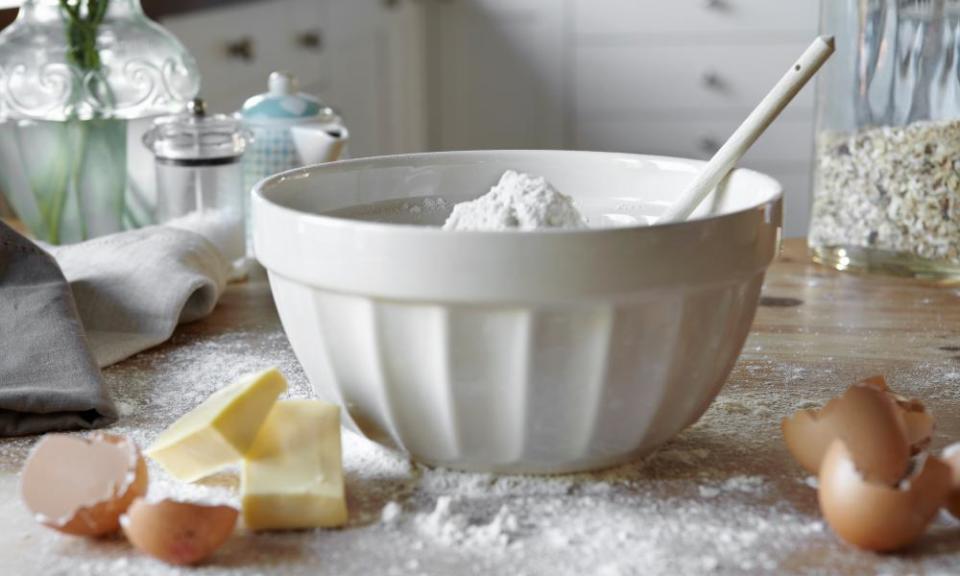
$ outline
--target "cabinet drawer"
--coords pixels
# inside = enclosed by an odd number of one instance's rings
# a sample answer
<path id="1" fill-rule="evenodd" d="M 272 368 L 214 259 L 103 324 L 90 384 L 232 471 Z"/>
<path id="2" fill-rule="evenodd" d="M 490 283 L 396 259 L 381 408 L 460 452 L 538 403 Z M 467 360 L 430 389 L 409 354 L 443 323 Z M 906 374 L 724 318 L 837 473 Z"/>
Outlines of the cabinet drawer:
<path id="1" fill-rule="evenodd" d="M 291 6 L 285 11 L 286 23 L 285 30 L 272 41 L 279 43 L 286 56 L 284 63 L 277 64 L 280 68 L 291 71 L 299 77 L 302 86 L 313 85 L 325 85 L 329 80 L 329 41 L 325 25 L 327 21 L 327 0 L 287 0 Z"/>
<path id="2" fill-rule="evenodd" d="M 438 149 L 505 148 L 552 148 L 562 146 L 564 137 L 565 103 L 566 37 L 561 3 L 542 0 L 475 0 L 432 4 L 429 52 L 429 80 L 432 99 L 430 114 L 432 147 Z"/>
<path id="3" fill-rule="evenodd" d="M 815 0 L 674 0 L 670 1 L 650 0 L 573 0 L 574 31 L 578 35 L 701 33 L 726 33 L 767 34 L 783 32 L 813 33 L 817 28 L 819 2 Z"/>
<path id="4" fill-rule="evenodd" d="M 588 45 L 577 47 L 575 61 L 576 111 L 589 115 L 589 111 L 620 110 L 751 110 L 785 72 L 806 47 L 804 43 L 787 43 L 756 47 L 732 45 L 646 45 L 633 43 L 626 45 Z M 812 108 L 814 89 L 810 82 L 791 104 L 789 110 Z"/>
<path id="5" fill-rule="evenodd" d="M 710 157 L 738 126 L 742 119 L 713 119 L 698 121 L 651 120 L 624 117 L 614 120 L 585 120 L 577 122 L 574 136 L 576 147 L 582 149 L 607 150 L 635 153 L 646 153 L 705 159 Z M 764 163 L 807 163 L 812 158 L 813 146 L 813 130 L 812 113 L 807 118 L 797 119 L 782 118 L 771 125 L 745 156 L 745 162 Z"/>
<path id="6" fill-rule="evenodd" d="M 323 82 L 324 73 L 328 68 L 321 23 L 326 3 L 315 0 L 283 0 L 279 2 L 254 2 L 190 13 L 165 19 L 164 23 L 181 41 L 195 57 L 202 76 L 202 93 L 218 112 L 228 112 L 237 109 L 249 96 L 266 91 L 269 73 L 275 70 L 289 70 L 299 77 L 302 85 L 316 85 Z"/>
<path id="7" fill-rule="evenodd" d="M 269 39 L 267 31 L 273 34 L 284 25 L 283 13 L 267 3 L 251 3 L 225 8 L 219 8 L 181 15 L 164 20 L 164 25 L 174 33 L 192 54 L 196 60 L 202 76 L 201 93 L 218 112 L 230 112 L 219 107 L 228 104 L 233 110 L 242 103 L 245 97 L 252 95 L 249 90 L 255 86 L 263 86 L 258 91 L 266 90 L 267 76 L 275 62 L 281 60 L 277 44 Z"/>

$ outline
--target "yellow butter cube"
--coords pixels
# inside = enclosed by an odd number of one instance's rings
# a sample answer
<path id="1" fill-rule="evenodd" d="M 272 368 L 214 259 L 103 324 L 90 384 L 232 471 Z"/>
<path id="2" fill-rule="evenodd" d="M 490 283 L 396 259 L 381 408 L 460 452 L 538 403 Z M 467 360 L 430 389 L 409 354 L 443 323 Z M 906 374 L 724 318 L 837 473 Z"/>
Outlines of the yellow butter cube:
<path id="1" fill-rule="evenodd" d="M 255 530 L 291 529 L 340 526 L 347 522 L 347 515 L 341 457 L 340 412 L 336 405 L 314 400 L 284 400 L 276 403 L 244 460 L 241 479 L 242 506 L 243 518 L 248 528 Z"/>
<path id="2" fill-rule="evenodd" d="M 240 460 L 252 445 L 260 428 L 279 397 L 287 388 L 287 382 L 277 369 L 271 369 L 260 373 L 249 375 L 215 393 L 197 407 L 180 418 L 164 431 L 145 452 L 174 476 L 185 481 L 194 481 Z"/>

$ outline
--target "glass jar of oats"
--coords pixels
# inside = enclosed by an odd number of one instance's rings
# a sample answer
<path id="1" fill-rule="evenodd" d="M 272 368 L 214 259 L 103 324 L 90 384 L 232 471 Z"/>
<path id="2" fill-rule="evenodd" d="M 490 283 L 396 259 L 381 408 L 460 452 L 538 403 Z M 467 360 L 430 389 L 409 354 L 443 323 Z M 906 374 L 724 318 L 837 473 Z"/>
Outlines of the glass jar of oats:
<path id="1" fill-rule="evenodd" d="M 814 260 L 838 268 L 945 279 L 960 278 L 960 80 L 957 61 L 960 47 L 960 0 L 821 0 L 821 31 L 836 36 L 837 52 L 820 73 L 817 89 L 817 129 L 813 203 L 809 242 Z"/>

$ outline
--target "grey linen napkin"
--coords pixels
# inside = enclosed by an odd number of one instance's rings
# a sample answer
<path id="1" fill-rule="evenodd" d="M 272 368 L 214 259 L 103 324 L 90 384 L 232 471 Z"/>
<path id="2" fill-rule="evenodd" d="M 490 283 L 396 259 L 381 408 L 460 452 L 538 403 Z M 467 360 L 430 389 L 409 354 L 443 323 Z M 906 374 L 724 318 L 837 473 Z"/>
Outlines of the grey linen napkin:
<path id="1" fill-rule="evenodd" d="M 57 430 L 106 426 L 116 420 L 116 411 L 103 384 L 97 364 L 88 347 L 70 288 L 53 258 L 0 221 L 0 436 L 22 435 Z"/>
<path id="2" fill-rule="evenodd" d="M 214 245 L 198 233 L 166 227 L 152 227 L 112 235 L 64 247 L 45 246 L 49 254 L 0 222 L 0 435 L 17 435 L 64 429 L 101 427 L 116 421 L 116 412 L 97 370 L 169 339 L 178 323 L 198 320 L 211 312 L 225 287 L 229 266 Z"/>
<path id="3" fill-rule="evenodd" d="M 194 232 L 162 226 L 156 226 L 106 236 L 73 245 L 48 248 L 60 266 L 71 287 L 93 355 L 102 368 L 169 339 L 177 325 L 203 318 L 213 310 L 226 284 L 229 266 L 215 246 L 202 236 Z"/>

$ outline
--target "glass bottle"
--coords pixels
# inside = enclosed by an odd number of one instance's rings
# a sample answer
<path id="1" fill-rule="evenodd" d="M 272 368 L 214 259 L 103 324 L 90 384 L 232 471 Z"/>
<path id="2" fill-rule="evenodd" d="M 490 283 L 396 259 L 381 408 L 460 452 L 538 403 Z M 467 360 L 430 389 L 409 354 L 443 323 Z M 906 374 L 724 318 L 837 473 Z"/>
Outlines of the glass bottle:
<path id="1" fill-rule="evenodd" d="M 818 77 L 816 155 L 813 202 L 809 242 L 814 260 L 838 268 L 936 278 L 960 278 L 960 79 L 957 67 L 960 30 L 960 0 L 821 0 L 821 31 L 836 36 L 837 52 Z"/>
<path id="2" fill-rule="evenodd" d="M 138 0 L 25 0 L 14 23 L 0 34 L 0 185 L 17 215 L 38 238 L 53 243 L 67 243 L 151 223 L 155 199 L 152 157 L 140 142 L 153 117 L 179 111 L 199 90 L 199 77 L 194 60 L 175 37 L 145 16 Z"/>

